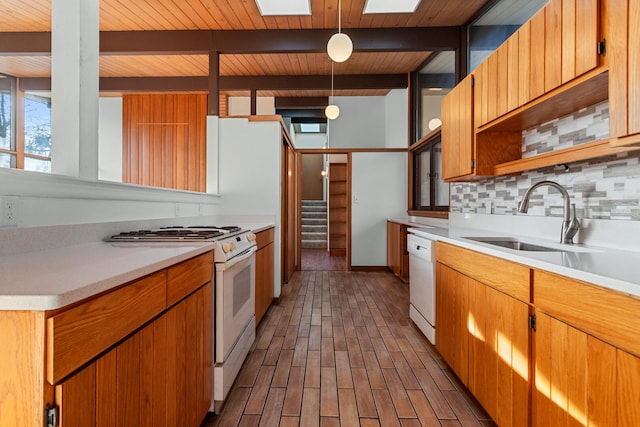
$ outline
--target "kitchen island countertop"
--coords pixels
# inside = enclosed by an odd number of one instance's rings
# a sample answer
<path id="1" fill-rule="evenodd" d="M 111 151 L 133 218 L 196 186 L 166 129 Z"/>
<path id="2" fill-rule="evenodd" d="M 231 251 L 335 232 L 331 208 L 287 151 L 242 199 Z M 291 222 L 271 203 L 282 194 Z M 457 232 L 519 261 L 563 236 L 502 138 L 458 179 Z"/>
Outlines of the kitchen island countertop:
<path id="1" fill-rule="evenodd" d="M 0 310 L 51 310 L 60 308 L 98 294 L 198 255 L 214 249 L 216 243 L 162 243 L 158 242 L 148 243 L 98 242 L 41 251 L 0 257 Z"/>

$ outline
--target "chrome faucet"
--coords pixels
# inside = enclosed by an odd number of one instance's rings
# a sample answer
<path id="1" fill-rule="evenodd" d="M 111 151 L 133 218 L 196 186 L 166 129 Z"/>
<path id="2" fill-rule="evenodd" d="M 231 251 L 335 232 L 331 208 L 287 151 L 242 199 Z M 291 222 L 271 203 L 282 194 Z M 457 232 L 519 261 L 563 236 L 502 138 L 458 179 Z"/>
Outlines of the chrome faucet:
<path id="1" fill-rule="evenodd" d="M 564 203 L 563 221 L 562 225 L 560 243 L 573 244 L 573 236 L 576 234 L 580 227 L 580 223 L 576 217 L 575 204 L 572 204 L 573 215 L 571 218 L 570 207 L 570 196 L 564 187 L 552 181 L 542 181 L 532 185 L 529 189 L 527 189 L 518 208 L 518 212 L 525 213 L 528 211 L 529 198 L 534 190 L 541 186 L 550 186 L 558 190 L 563 197 Z"/>

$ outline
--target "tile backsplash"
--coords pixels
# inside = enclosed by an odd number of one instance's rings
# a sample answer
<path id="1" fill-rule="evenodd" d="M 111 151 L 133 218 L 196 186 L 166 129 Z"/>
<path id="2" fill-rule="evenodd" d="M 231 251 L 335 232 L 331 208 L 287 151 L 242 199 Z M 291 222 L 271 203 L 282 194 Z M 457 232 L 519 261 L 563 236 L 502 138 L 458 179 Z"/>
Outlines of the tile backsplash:
<path id="1" fill-rule="evenodd" d="M 640 220 L 640 153 L 632 152 L 575 163 L 523 172 L 520 176 L 502 176 L 476 182 L 451 184 L 450 211 L 461 213 L 486 213 L 489 208 L 493 214 L 515 214 L 518 204 L 527 188 L 537 182 L 545 179 L 555 181 L 566 188 L 576 206 L 578 218 L 629 220 Z M 523 132 L 523 158 L 609 137 L 609 124 L 608 105 L 606 101 L 581 110 L 571 115 L 548 122 Z M 563 216 L 563 200 L 559 193 L 550 187 L 546 186 L 537 189 L 530 200 L 529 215 Z"/>

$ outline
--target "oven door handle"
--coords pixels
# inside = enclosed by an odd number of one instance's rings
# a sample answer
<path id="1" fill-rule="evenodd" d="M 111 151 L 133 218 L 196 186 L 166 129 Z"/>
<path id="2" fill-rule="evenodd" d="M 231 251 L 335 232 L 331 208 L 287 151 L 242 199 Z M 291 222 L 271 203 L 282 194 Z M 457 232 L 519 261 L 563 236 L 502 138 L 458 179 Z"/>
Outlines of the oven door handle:
<path id="1" fill-rule="evenodd" d="M 216 263 L 216 269 L 219 271 L 223 271 L 230 268 L 236 264 L 245 260 L 254 255 L 257 250 L 256 246 L 252 246 L 252 247 L 238 255 L 226 262 L 222 263 Z"/>

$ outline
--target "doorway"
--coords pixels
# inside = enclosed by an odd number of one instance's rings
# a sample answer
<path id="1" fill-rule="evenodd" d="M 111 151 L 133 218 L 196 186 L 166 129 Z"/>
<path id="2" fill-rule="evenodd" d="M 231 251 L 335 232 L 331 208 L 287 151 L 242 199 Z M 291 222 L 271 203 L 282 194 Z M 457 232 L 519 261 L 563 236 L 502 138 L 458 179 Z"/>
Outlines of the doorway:
<path id="1" fill-rule="evenodd" d="M 349 176 L 349 157 L 347 153 L 328 153 L 324 150 L 315 150 L 300 154 L 298 179 L 299 197 L 298 203 L 300 215 L 299 221 L 300 227 L 299 251 L 300 257 L 298 264 L 301 270 L 330 271 L 347 271 L 349 264 L 350 218 L 349 207 L 350 193 Z"/>

